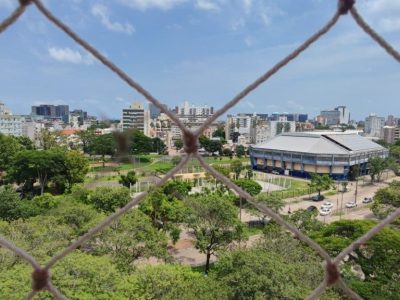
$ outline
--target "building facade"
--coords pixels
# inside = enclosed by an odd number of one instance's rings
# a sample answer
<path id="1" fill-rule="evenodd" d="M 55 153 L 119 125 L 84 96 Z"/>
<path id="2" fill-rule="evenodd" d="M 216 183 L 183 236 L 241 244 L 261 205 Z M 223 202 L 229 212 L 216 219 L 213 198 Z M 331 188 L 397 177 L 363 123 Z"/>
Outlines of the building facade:
<path id="1" fill-rule="evenodd" d="M 369 169 L 368 160 L 374 156 L 387 157 L 389 153 L 387 149 L 377 144 L 366 138 L 356 134 L 336 133 L 331 132 L 321 133 L 292 133 L 280 135 L 265 143 L 256 145 L 250 147 L 250 156 L 253 169 L 266 172 L 278 171 L 279 173 L 304 178 L 310 178 L 312 173 L 323 174 L 329 174 L 334 180 L 346 180 L 358 165 L 358 175 L 365 175 L 369 173 Z"/>
<path id="2" fill-rule="evenodd" d="M 12 113 L 5 105 L 5 104 L 0 102 L 0 133 L 7 135 L 20 136 L 24 135 L 23 134 L 23 129 L 24 119 L 22 116 L 14 115 Z"/>
<path id="3" fill-rule="evenodd" d="M 43 105 L 36 106 L 32 106 L 31 110 L 31 114 L 34 116 L 42 116 L 47 119 L 54 119 L 58 118 L 62 120 L 66 125 L 69 121 L 69 106 L 67 105 L 55 105 L 41 104 Z"/>
<path id="4" fill-rule="evenodd" d="M 365 120 L 364 131 L 367 136 L 381 138 L 383 134 L 383 128 L 385 124 L 385 118 L 376 116 L 376 114 L 370 114 Z"/>
<path id="5" fill-rule="evenodd" d="M 130 129 L 136 129 L 142 132 L 146 135 L 149 135 L 150 119 L 150 115 L 148 110 L 145 110 L 143 104 L 139 102 L 134 102 L 129 108 L 123 109 L 122 116 L 122 130 L 124 131 Z"/>

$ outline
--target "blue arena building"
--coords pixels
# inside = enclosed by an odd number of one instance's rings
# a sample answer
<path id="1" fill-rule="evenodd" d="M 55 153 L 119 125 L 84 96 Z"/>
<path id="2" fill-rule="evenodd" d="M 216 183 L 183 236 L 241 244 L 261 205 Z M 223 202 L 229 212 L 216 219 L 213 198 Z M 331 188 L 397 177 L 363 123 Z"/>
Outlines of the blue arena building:
<path id="1" fill-rule="evenodd" d="M 355 133 L 337 132 L 311 132 L 309 133 L 287 133 L 279 135 L 264 143 L 250 146 L 250 156 L 253 169 L 260 171 L 269 172 L 276 171 L 282 174 L 305 178 L 310 178 L 310 173 L 329 174 L 334 180 L 347 180 L 352 172 L 352 169 L 359 165 L 359 175 L 367 175 L 369 172 L 368 160 L 375 156 L 386 157 L 390 154 L 387 149 L 372 141 Z"/>

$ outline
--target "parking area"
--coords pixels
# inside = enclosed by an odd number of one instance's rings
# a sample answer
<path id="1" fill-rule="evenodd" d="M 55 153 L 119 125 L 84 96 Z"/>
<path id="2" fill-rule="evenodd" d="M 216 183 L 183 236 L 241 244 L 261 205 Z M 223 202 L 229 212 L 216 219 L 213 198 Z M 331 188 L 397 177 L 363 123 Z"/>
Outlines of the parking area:
<path id="1" fill-rule="evenodd" d="M 386 182 L 376 183 L 372 185 L 358 185 L 357 199 L 355 199 L 355 185 L 349 186 L 348 191 L 344 193 L 338 193 L 334 195 L 327 195 L 323 201 L 313 201 L 307 198 L 309 197 L 300 197 L 285 199 L 286 205 L 282 212 L 283 214 L 287 214 L 289 211 L 293 212 L 300 209 L 306 209 L 311 206 L 317 207 L 318 211 L 318 220 L 328 223 L 341 219 L 356 219 L 373 218 L 370 208 L 370 203 L 366 204 L 361 201 L 365 198 L 373 198 L 377 190 L 387 186 L 387 183 L 396 180 L 400 181 L 400 177 L 394 177 L 387 180 Z M 330 202 L 332 205 L 331 212 L 325 216 L 321 216 L 319 212 L 322 206 L 326 202 Z M 356 201 L 357 207 L 349 208 L 346 207 L 346 203 Z"/>

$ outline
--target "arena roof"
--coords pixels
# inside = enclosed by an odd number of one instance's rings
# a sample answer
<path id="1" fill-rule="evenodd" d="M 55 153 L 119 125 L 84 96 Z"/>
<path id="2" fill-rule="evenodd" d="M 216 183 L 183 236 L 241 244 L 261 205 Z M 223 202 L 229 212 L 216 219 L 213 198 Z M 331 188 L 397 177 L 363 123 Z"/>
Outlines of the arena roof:
<path id="1" fill-rule="evenodd" d="M 342 133 L 338 134 L 331 132 L 328 134 L 325 132 L 320 134 L 296 133 L 286 133 L 279 135 L 264 143 L 252 146 L 253 149 L 263 149 L 305 153 L 316 154 L 328 154 L 326 155 L 338 154 L 347 155 L 359 152 L 364 152 L 384 150 L 385 148 L 374 142 L 366 138 L 354 133 L 348 134 L 344 134 Z"/>

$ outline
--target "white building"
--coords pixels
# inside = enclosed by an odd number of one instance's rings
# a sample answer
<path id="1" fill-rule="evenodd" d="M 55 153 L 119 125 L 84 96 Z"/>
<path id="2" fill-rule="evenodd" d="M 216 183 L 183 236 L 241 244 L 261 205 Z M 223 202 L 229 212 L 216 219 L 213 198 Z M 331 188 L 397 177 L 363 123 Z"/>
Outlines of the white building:
<path id="1" fill-rule="evenodd" d="M 7 135 L 20 136 L 24 135 L 23 134 L 23 125 L 24 121 L 23 117 L 15 115 L 13 115 L 11 111 L 2 103 L 0 101 L 0 133 Z"/>
<path id="2" fill-rule="evenodd" d="M 142 132 L 146 135 L 149 135 L 150 119 L 150 114 L 148 110 L 145 110 L 143 104 L 139 102 L 134 102 L 129 108 L 123 109 L 122 118 L 122 130 L 132 129 L 136 129 Z"/>
<path id="3" fill-rule="evenodd" d="M 350 113 L 349 109 L 345 106 L 340 106 L 336 107 L 332 110 L 325 110 L 321 111 L 320 116 L 323 121 L 324 119 L 323 125 L 330 125 L 328 126 L 334 125 L 345 124 L 349 124 L 350 120 Z"/>
<path id="4" fill-rule="evenodd" d="M 381 138 L 383 134 L 383 128 L 385 124 L 385 118 L 376 116 L 376 114 L 370 114 L 365 120 L 365 124 L 364 131 L 367 136 Z"/>

